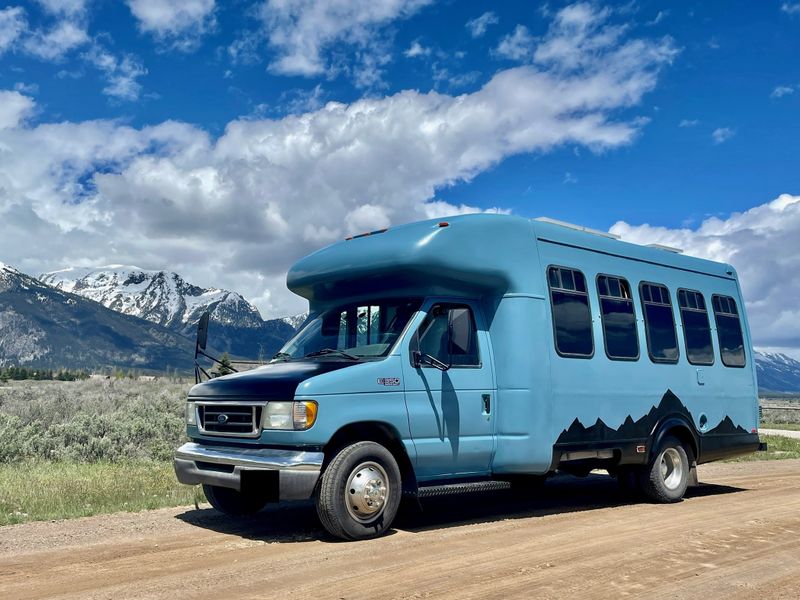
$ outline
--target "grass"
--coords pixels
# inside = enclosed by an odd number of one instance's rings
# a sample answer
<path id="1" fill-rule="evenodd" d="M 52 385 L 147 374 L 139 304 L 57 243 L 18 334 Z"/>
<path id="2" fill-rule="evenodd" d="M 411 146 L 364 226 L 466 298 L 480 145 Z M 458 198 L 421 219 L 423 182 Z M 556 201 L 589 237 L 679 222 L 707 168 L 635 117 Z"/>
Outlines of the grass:
<path id="1" fill-rule="evenodd" d="M 758 427 L 761 429 L 772 429 L 785 430 L 800 431 L 800 423 L 763 423 Z"/>
<path id="2" fill-rule="evenodd" d="M 789 438 L 781 436 L 761 435 L 760 438 L 762 442 L 766 442 L 769 449 L 765 452 L 758 452 L 733 459 L 725 462 L 743 462 L 772 460 L 800 458 L 800 439 Z"/>
<path id="3" fill-rule="evenodd" d="M 182 485 L 177 482 L 171 463 L 163 461 L 143 461 L 112 463 L 107 462 L 87 463 L 30 461 L 17 464 L 0 465 L 0 526 L 30 521 L 72 518 L 117 512 L 131 512 L 172 506 L 187 505 L 204 500 L 201 488 Z"/>

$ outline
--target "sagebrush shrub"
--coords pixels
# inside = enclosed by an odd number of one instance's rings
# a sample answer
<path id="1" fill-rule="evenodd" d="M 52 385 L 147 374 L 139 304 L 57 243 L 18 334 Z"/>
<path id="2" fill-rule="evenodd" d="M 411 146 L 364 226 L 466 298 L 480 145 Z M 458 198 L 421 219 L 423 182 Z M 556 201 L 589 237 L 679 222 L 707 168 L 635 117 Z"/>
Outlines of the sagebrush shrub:
<path id="1" fill-rule="evenodd" d="M 189 384 L 161 380 L 151 381 L 136 381 L 111 379 L 68 382 L 35 381 L 19 382 L 0 390 L 0 464 L 25 459 L 68 460 L 83 462 L 110 461 L 114 462 L 138 459 L 168 460 L 185 436 L 185 400 Z"/>

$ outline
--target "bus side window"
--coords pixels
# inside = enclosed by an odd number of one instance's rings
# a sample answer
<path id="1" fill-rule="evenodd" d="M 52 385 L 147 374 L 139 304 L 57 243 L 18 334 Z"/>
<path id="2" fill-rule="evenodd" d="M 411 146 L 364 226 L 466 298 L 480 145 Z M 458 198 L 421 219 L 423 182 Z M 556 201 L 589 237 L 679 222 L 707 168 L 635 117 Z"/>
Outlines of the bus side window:
<path id="1" fill-rule="evenodd" d="M 625 279 L 618 277 L 598 274 L 597 283 L 606 353 L 611 360 L 637 360 L 639 356 L 639 346 L 634 305 L 629 284 Z"/>
<path id="2" fill-rule="evenodd" d="M 711 366 L 714 362 L 714 357 L 708 313 L 703 295 L 698 291 L 679 289 L 678 294 L 678 300 L 685 341 L 687 359 L 690 364 Z"/>
<path id="3" fill-rule="evenodd" d="M 744 348 L 743 335 L 738 310 L 734 298 L 728 296 L 714 295 L 712 301 L 717 329 L 721 357 L 724 365 L 728 367 L 744 367 L 746 362 Z"/>
<path id="4" fill-rule="evenodd" d="M 554 266 L 548 268 L 548 281 L 550 290 L 556 350 L 560 356 L 579 358 L 591 358 L 594 353 L 594 344 L 592 330 L 592 321 L 586 282 L 583 273 L 577 270 Z"/>
<path id="5" fill-rule="evenodd" d="M 669 292 L 665 285 L 642 282 L 640 286 L 640 298 L 643 306 L 645 327 L 649 355 L 652 361 L 658 363 L 677 363 L 679 355 L 674 317 Z"/>

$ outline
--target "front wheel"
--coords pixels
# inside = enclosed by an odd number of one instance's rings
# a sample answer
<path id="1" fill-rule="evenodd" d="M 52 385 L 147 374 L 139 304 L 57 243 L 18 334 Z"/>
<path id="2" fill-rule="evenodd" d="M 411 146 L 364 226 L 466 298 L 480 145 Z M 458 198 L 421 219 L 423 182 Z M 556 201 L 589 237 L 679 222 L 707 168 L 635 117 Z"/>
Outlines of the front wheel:
<path id="1" fill-rule="evenodd" d="M 316 501 L 317 513 L 324 528 L 333 536 L 349 540 L 366 539 L 379 536 L 389 528 L 397 513 L 401 497 L 401 477 L 398 465 L 392 454 L 385 447 L 373 442 L 358 442 L 339 451 L 322 474 Z"/>
<path id="2" fill-rule="evenodd" d="M 204 484 L 203 489 L 205 495 L 212 507 L 227 515 L 236 517 L 255 514 L 263 508 L 267 502 L 267 498 L 262 494 L 252 493 L 245 493 L 232 489 L 223 487 Z"/>
<path id="3" fill-rule="evenodd" d="M 648 498 L 660 503 L 670 503 L 679 502 L 683 497 L 689 482 L 689 462 L 687 452 L 680 440 L 672 436 L 668 436 L 663 439 L 653 457 L 641 474 L 641 489 Z"/>

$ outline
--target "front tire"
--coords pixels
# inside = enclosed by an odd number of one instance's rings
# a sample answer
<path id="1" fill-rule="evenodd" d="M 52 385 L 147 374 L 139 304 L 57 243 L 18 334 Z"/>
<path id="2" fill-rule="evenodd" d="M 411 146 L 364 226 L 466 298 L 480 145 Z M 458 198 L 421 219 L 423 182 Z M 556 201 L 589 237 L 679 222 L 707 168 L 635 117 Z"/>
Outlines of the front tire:
<path id="1" fill-rule="evenodd" d="M 242 493 L 234 489 L 204 484 L 203 489 L 205 495 L 212 507 L 229 516 L 237 517 L 255 514 L 261 510 L 267 502 L 266 497 L 253 493 Z"/>
<path id="2" fill-rule="evenodd" d="M 689 481 L 690 466 L 687 452 L 680 440 L 671 436 L 666 436 L 662 441 L 641 476 L 641 489 L 648 498 L 658 503 L 673 503 L 681 501 L 687 488 Z"/>
<path id="3" fill-rule="evenodd" d="M 348 540 L 368 539 L 382 535 L 391 525 L 397 513 L 401 497 L 401 474 L 395 458 L 386 448 L 377 443 L 364 441 L 347 446 L 336 454 L 322 474 L 316 501 L 317 513 L 324 528 L 333 536 Z"/>

